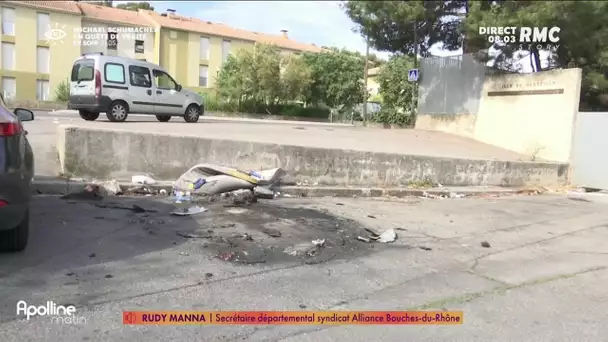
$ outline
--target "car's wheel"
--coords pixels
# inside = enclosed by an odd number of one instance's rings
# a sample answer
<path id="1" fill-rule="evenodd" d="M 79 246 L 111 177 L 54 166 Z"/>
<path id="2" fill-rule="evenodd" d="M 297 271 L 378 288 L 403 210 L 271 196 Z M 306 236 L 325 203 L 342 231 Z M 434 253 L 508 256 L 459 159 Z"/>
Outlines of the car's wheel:
<path id="1" fill-rule="evenodd" d="M 111 105 L 107 113 L 106 114 L 108 119 L 113 122 L 123 122 L 127 119 L 128 113 L 128 107 L 126 103 L 122 101 L 114 101 Z"/>
<path id="2" fill-rule="evenodd" d="M 167 115 L 156 115 L 157 120 L 161 122 L 168 122 L 171 118 L 171 116 Z"/>
<path id="3" fill-rule="evenodd" d="M 79 113 L 81 118 L 87 121 L 93 121 L 97 119 L 99 117 L 100 113 L 97 113 L 88 111 L 80 110 Z"/>
<path id="4" fill-rule="evenodd" d="M 189 123 L 195 123 L 198 121 L 201 114 L 201 107 L 195 104 L 192 104 L 187 107 L 184 117 L 184 120 Z"/>
<path id="5" fill-rule="evenodd" d="M 29 209 L 28 209 L 21 223 L 15 228 L 11 230 L 5 231 L 0 232 L 0 246 L 2 251 L 9 252 L 17 252 L 21 251 L 25 249 L 28 243 L 29 233 Z"/>

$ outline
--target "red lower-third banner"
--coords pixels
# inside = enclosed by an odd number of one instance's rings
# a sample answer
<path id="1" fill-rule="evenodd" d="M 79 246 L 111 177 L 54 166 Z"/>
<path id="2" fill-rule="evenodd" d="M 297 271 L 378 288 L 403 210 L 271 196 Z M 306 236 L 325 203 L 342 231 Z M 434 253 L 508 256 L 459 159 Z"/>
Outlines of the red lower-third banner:
<path id="1" fill-rule="evenodd" d="M 463 312 L 457 311 L 452 312 L 448 311 L 206 311 L 202 312 L 184 311 L 123 311 L 123 324 L 138 325 L 265 325 L 338 325 L 357 324 L 414 325 L 418 324 L 429 325 L 452 325 L 463 324 Z"/>

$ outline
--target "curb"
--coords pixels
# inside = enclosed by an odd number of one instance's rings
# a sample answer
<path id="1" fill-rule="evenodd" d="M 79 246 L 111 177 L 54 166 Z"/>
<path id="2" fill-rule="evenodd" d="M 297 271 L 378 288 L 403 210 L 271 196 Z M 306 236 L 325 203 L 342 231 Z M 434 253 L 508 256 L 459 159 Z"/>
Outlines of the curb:
<path id="1" fill-rule="evenodd" d="M 309 187 L 287 186 L 276 189 L 282 195 L 286 194 L 297 197 L 395 197 L 399 198 L 408 197 L 436 197 L 449 198 L 455 194 L 459 197 L 463 197 L 487 195 L 500 195 L 515 194 L 521 190 L 507 188 L 498 190 L 468 189 L 451 190 L 447 189 L 443 190 L 437 189 L 421 189 L 399 188 L 352 188 L 330 187 Z"/>
<path id="2" fill-rule="evenodd" d="M 295 197 L 421 197 L 436 197 L 449 198 L 455 193 L 460 197 L 491 195 L 505 195 L 522 193 L 522 189 L 507 188 L 501 189 L 479 189 L 477 188 L 452 190 L 446 189 L 420 189 L 398 188 L 357 188 L 323 187 L 283 186 L 275 188 L 280 197 L 287 195 Z M 62 195 L 67 193 L 84 191 L 85 186 L 91 182 L 78 181 L 72 180 L 46 180 L 44 181 L 34 181 L 32 188 L 34 194 Z M 172 182 L 160 182 L 153 185 L 145 185 L 146 187 L 156 191 L 164 190 L 168 193 L 172 192 Z M 134 187 L 139 187 L 144 185 L 126 182 L 119 182 L 121 189 L 124 191 Z"/>

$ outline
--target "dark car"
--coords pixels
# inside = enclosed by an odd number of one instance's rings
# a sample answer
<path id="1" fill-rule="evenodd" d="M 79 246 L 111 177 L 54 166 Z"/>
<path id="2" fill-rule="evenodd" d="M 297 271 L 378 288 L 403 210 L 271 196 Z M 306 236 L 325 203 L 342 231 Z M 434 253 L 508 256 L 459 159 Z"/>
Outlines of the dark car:
<path id="1" fill-rule="evenodd" d="M 34 173 L 34 158 L 32 150 L 26 136 L 27 134 L 22 125 L 22 121 L 30 121 L 34 119 L 33 111 L 19 108 L 12 112 L 8 109 L 2 96 L 0 96 L 0 250 L 11 252 L 22 251 L 27 246 L 29 231 L 29 210 L 31 195 L 31 186 Z"/>

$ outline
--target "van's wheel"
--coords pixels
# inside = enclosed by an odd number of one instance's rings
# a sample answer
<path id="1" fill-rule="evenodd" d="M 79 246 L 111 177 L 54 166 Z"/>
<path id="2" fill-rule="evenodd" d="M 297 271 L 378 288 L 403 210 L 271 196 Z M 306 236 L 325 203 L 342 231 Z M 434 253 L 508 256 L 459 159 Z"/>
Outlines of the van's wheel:
<path id="1" fill-rule="evenodd" d="M 5 231 L 0 231 L 0 249 L 5 252 L 16 252 L 23 251 L 27 247 L 29 235 L 29 207 L 23 219 L 19 225 L 15 228 L 11 230 Z"/>
<path id="2" fill-rule="evenodd" d="M 189 123 L 196 123 L 199 119 L 201 112 L 201 107 L 195 104 L 192 104 L 187 107 L 184 117 L 184 120 Z"/>
<path id="3" fill-rule="evenodd" d="M 157 120 L 161 122 L 168 122 L 171 118 L 171 116 L 167 115 L 156 115 Z"/>
<path id="4" fill-rule="evenodd" d="M 87 121 L 93 121 L 97 119 L 99 117 L 100 113 L 93 112 L 82 110 L 80 110 L 79 113 L 81 118 Z"/>
<path id="5" fill-rule="evenodd" d="M 128 107 L 126 103 L 122 101 L 114 101 L 111 105 L 106 115 L 109 120 L 113 122 L 123 122 L 127 119 L 128 113 Z"/>

